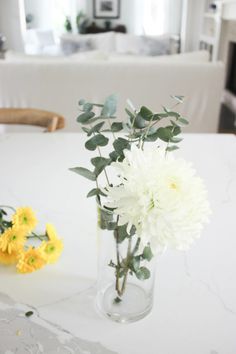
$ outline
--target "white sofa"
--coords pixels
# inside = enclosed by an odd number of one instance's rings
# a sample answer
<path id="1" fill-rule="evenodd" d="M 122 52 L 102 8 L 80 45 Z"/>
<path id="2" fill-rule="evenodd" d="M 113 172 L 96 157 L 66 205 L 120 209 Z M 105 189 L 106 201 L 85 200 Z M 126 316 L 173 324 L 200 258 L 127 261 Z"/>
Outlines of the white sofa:
<path id="1" fill-rule="evenodd" d="M 191 121 L 186 131 L 191 132 L 217 132 L 221 94 L 223 85 L 224 69 L 221 63 L 211 63 L 206 61 L 207 59 L 201 54 L 198 56 L 184 55 L 180 61 L 180 57 L 172 58 L 168 57 L 150 58 L 133 57 L 115 56 L 100 60 L 87 60 L 85 55 L 83 60 L 68 59 L 64 60 L 36 60 L 0 61 L 0 107 L 33 107 L 55 111 L 65 116 L 66 120 L 66 131 L 79 131 L 79 125 L 75 122 L 78 114 L 78 100 L 84 98 L 92 102 L 102 102 L 105 97 L 113 93 L 117 93 L 119 97 L 118 117 L 124 120 L 124 108 L 127 97 L 131 100 L 135 106 L 146 105 L 155 111 L 160 111 L 163 105 L 171 107 L 172 101 L 169 95 L 184 95 L 186 99 L 180 110 L 184 116 Z"/>

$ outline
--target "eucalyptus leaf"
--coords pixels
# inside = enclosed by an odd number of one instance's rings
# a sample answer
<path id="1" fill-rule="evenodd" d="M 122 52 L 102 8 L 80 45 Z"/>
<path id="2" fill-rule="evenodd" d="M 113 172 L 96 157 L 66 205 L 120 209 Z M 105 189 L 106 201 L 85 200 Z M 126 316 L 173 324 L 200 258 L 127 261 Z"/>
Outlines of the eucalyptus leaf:
<path id="1" fill-rule="evenodd" d="M 112 151 L 109 155 L 110 159 L 113 161 L 117 161 L 117 159 L 118 159 L 120 155 L 115 151 Z"/>
<path id="2" fill-rule="evenodd" d="M 170 142 L 174 143 L 178 143 L 182 141 L 183 139 L 182 138 L 172 137 L 170 140 Z"/>
<path id="3" fill-rule="evenodd" d="M 186 119 L 181 117 L 181 118 L 178 119 L 178 122 L 182 123 L 184 125 L 188 125 L 189 123 L 187 119 L 186 121 Z"/>
<path id="4" fill-rule="evenodd" d="M 145 280 L 149 278 L 150 278 L 150 270 L 145 267 L 140 267 L 136 273 L 135 273 L 137 278 L 140 280 Z"/>
<path id="5" fill-rule="evenodd" d="M 105 117 L 109 117 L 114 116 L 115 112 L 116 114 L 117 101 L 117 97 L 116 95 L 112 95 L 108 97 L 106 99 L 103 107 L 101 112 L 101 116 Z"/>
<path id="6" fill-rule="evenodd" d="M 76 167 L 74 168 L 70 168 L 69 170 L 78 174 L 90 180 L 95 181 L 96 179 L 96 175 L 94 173 L 87 169 L 82 167 Z"/>
<path id="7" fill-rule="evenodd" d="M 89 120 L 95 116 L 95 113 L 93 112 L 86 112 L 82 113 L 82 114 L 78 116 L 77 121 L 78 122 L 82 124 L 84 124 L 84 123 L 89 121 Z"/>
<path id="8" fill-rule="evenodd" d="M 97 134 L 88 140 L 85 144 L 85 146 L 88 150 L 93 151 L 99 146 L 106 146 L 108 144 L 109 140 L 109 139 L 105 137 L 105 136 L 101 134 Z"/>
<path id="9" fill-rule="evenodd" d="M 150 261 L 153 257 L 153 255 L 150 245 L 149 245 L 145 246 L 145 247 L 142 254 L 143 259 L 148 260 L 146 261 Z"/>
<path id="10" fill-rule="evenodd" d="M 88 134 L 89 133 L 89 129 L 85 127 L 82 127 L 82 130 Z"/>
<path id="11" fill-rule="evenodd" d="M 169 127 L 163 128 L 165 127 L 162 127 L 158 129 L 156 133 L 160 139 L 166 142 L 170 142 L 168 141 L 173 137 L 172 126 L 171 129 Z"/>
<path id="12" fill-rule="evenodd" d="M 148 121 L 152 120 L 153 116 L 153 114 L 147 107 L 143 106 L 142 106 L 140 110 L 139 114 L 144 120 Z"/>
<path id="13" fill-rule="evenodd" d="M 93 118 L 92 118 L 82 124 L 86 125 L 90 125 L 99 120 L 101 118 L 99 117 L 95 117 Z"/>
<path id="14" fill-rule="evenodd" d="M 106 194 L 104 194 L 99 188 L 95 188 L 91 190 L 90 191 L 87 195 L 87 197 L 97 196 L 99 195 L 106 196 Z"/>
<path id="15" fill-rule="evenodd" d="M 136 257 L 132 257 L 129 263 L 129 267 L 131 271 L 135 272 L 135 273 L 139 271 L 140 267 L 139 269 L 140 265 L 140 256 L 134 256 Z"/>
<path id="16" fill-rule="evenodd" d="M 100 157 L 96 157 L 91 159 L 91 163 L 95 166 L 95 168 L 94 172 L 97 177 L 102 171 L 103 171 L 105 167 L 111 163 L 111 159 L 109 159 L 102 157 L 98 156 Z"/>
<path id="17" fill-rule="evenodd" d="M 135 118 L 135 114 L 130 111 L 129 109 L 125 108 L 126 113 L 127 113 L 131 120 Z"/>
<path id="18" fill-rule="evenodd" d="M 173 146 L 168 146 L 166 149 L 166 151 L 170 151 L 169 152 L 179 149 L 179 147 L 175 145 L 171 145 Z"/>
<path id="19" fill-rule="evenodd" d="M 133 124 L 134 128 L 141 129 L 145 128 L 146 126 L 146 122 L 140 114 L 138 113 L 135 117 L 134 123 Z"/>
<path id="20" fill-rule="evenodd" d="M 114 236 L 118 243 L 120 243 L 124 241 L 125 239 L 129 237 L 129 234 L 127 232 L 127 224 L 124 225 L 119 226 L 118 225 L 114 231 Z"/>
<path id="21" fill-rule="evenodd" d="M 88 102 L 84 104 L 83 105 L 83 110 L 86 112 L 90 112 L 93 108 L 93 104 L 92 104 Z"/>
<path id="22" fill-rule="evenodd" d="M 111 127 L 111 131 L 114 132 L 118 132 L 122 130 L 123 130 L 123 126 L 122 122 L 116 122 L 112 123 Z"/>
<path id="23" fill-rule="evenodd" d="M 113 146 L 115 150 L 119 155 L 123 154 L 123 150 L 126 149 L 130 149 L 130 145 L 129 141 L 123 138 L 118 138 L 114 141 Z"/>
<path id="24" fill-rule="evenodd" d="M 84 105 L 86 101 L 84 99 L 80 99 L 78 103 L 80 106 Z"/>
<path id="25" fill-rule="evenodd" d="M 94 133 L 96 132 L 96 133 L 100 132 L 100 131 L 103 126 L 105 122 L 104 121 L 99 123 L 98 123 L 94 126 L 88 131 L 88 136 L 90 136 Z"/>
<path id="26" fill-rule="evenodd" d="M 183 103 L 184 99 L 184 96 L 180 95 L 171 95 L 170 97 L 177 101 L 179 103 Z"/>

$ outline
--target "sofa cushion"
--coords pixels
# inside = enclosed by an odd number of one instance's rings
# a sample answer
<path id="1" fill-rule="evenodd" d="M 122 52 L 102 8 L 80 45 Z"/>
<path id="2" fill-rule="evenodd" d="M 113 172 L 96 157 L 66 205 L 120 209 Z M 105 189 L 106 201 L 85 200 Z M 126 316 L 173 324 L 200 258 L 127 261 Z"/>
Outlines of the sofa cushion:
<path id="1" fill-rule="evenodd" d="M 154 56 L 135 55 L 123 54 L 113 53 L 113 54 L 109 56 L 109 61 L 114 62 L 131 62 L 136 63 L 134 62 L 153 63 L 176 63 L 180 62 L 189 63 L 202 63 L 209 62 L 210 59 L 209 52 L 204 50 L 200 50 L 194 52 L 175 54 L 170 55 Z"/>

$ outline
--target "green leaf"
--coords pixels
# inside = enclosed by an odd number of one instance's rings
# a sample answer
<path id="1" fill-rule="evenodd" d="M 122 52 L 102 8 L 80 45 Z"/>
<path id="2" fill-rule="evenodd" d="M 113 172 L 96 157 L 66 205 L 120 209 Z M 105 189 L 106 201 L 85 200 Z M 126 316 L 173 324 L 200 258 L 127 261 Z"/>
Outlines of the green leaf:
<path id="1" fill-rule="evenodd" d="M 93 104 L 87 102 L 87 104 L 86 102 L 83 106 L 83 111 L 88 112 L 90 112 L 93 108 Z"/>
<path id="2" fill-rule="evenodd" d="M 134 125 L 133 123 L 134 128 L 141 129 L 145 128 L 146 126 L 146 122 L 142 117 L 140 114 L 138 114 L 135 116 Z"/>
<path id="3" fill-rule="evenodd" d="M 127 224 L 119 226 L 117 226 L 117 227 L 114 231 L 114 236 L 118 243 L 120 243 L 124 241 L 124 239 L 129 237 L 129 234 L 127 232 Z"/>
<path id="4" fill-rule="evenodd" d="M 99 146 L 106 146 L 108 144 L 109 140 L 109 139 L 105 137 L 105 136 L 101 134 L 97 134 L 88 140 L 85 144 L 85 146 L 88 150 L 93 151 Z"/>
<path id="5" fill-rule="evenodd" d="M 149 269 L 148 269 L 145 267 L 140 267 L 138 271 L 135 273 L 137 278 L 140 280 L 145 280 L 149 278 L 150 278 L 150 273 Z"/>
<path id="6" fill-rule="evenodd" d="M 179 103 L 183 103 L 184 99 L 184 96 L 178 95 L 171 95 L 170 97 L 177 101 Z"/>
<path id="7" fill-rule="evenodd" d="M 130 145 L 129 141 L 123 138 L 118 138 L 114 141 L 113 146 L 115 150 L 119 155 L 123 154 L 123 150 L 126 149 L 130 149 Z"/>
<path id="8" fill-rule="evenodd" d="M 145 259 L 149 261 L 153 258 L 153 255 L 150 245 L 149 245 L 145 246 L 145 247 L 143 251 L 143 252 L 142 256 L 144 260 Z"/>
<path id="9" fill-rule="evenodd" d="M 97 177 L 102 171 L 103 171 L 105 167 L 111 163 L 111 159 L 109 159 L 102 157 L 96 157 L 91 159 L 91 163 L 95 166 L 95 170 L 94 172 Z"/>
<path id="10" fill-rule="evenodd" d="M 96 179 L 96 175 L 94 173 L 87 169 L 82 167 L 76 167 L 74 168 L 70 168 L 69 170 L 78 174 L 90 180 L 95 181 Z"/>
<path id="11" fill-rule="evenodd" d="M 188 120 L 187 120 L 183 118 L 179 118 L 178 121 L 179 122 L 183 124 L 184 125 L 188 125 L 189 124 Z"/>
<path id="12" fill-rule="evenodd" d="M 139 113 L 142 118 L 146 121 L 150 121 L 152 119 L 153 115 L 153 114 L 147 107 L 143 106 L 142 106 Z"/>
<path id="13" fill-rule="evenodd" d="M 125 108 L 126 113 L 127 113 L 131 120 L 133 120 L 135 118 L 135 114 L 130 111 L 129 109 Z"/>
<path id="14" fill-rule="evenodd" d="M 168 141 L 173 137 L 172 126 L 171 129 L 168 127 L 164 128 L 162 127 L 158 129 L 156 133 L 160 139 L 166 142 L 170 142 Z"/>
<path id="15" fill-rule="evenodd" d="M 110 117 L 114 115 L 116 113 L 117 99 L 116 95 L 111 95 L 106 99 L 103 107 L 101 112 L 101 116 L 106 117 Z"/>
<path id="16" fill-rule="evenodd" d="M 123 130 L 123 124 L 120 122 L 116 122 L 112 123 L 111 127 L 111 131 L 114 132 L 118 132 L 122 130 Z"/>
<path id="17" fill-rule="evenodd" d="M 94 196 L 103 195 L 101 196 L 106 196 L 99 188 L 95 188 L 91 190 L 90 191 L 87 195 L 88 198 Z"/>
<path id="18" fill-rule="evenodd" d="M 115 151 L 114 151 L 110 153 L 109 156 L 112 161 L 117 161 L 117 159 L 118 159 L 120 155 Z"/>
<path id="19" fill-rule="evenodd" d="M 149 134 L 145 137 L 144 141 L 153 142 L 157 140 L 159 136 L 157 131 L 156 133 L 155 131 L 155 133 L 149 135 Z"/>
<path id="20" fill-rule="evenodd" d="M 168 117 L 168 113 L 157 113 L 154 115 L 160 118 L 160 119 L 165 118 L 167 118 Z"/>
<path id="21" fill-rule="evenodd" d="M 78 105 L 84 105 L 86 101 L 84 99 L 80 99 L 78 103 L 80 104 Z"/>
<path id="22" fill-rule="evenodd" d="M 93 112 L 86 112 L 82 113 L 82 114 L 78 116 L 77 121 L 78 122 L 82 124 L 84 124 L 84 123 L 89 121 L 89 120 L 95 116 L 95 113 Z"/>
<path id="23" fill-rule="evenodd" d="M 92 118 L 82 124 L 86 125 L 90 125 L 95 122 L 99 120 L 101 118 L 97 117 L 93 117 L 95 118 Z"/>
<path id="24" fill-rule="evenodd" d="M 100 130 L 103 126 L 105 122 L 104 121 L 99 123 L 98 123 L 94 126 L 88 131 L 88 136 L 90 136 L 94 133 L 96 132 L 96 133 L 100 132 Z"/>
<path id="25" fill-rule="evenodd" d="M 178 143 L 182 141 L 183 139 L 182 138 L 172 137 L 170 140 L 170 142 L 174 143 Z"/>
<path id="26" fill-rule="evenodd" d="M 174 127 L 173 131 L 173 135 L 175 136 L 181 133 L 181 128 L 179 126 L 175 126 L 177 127 Z"/>
<path id="27" fill-rule="evenodd" d="M 89 129 L 85 127 L 82 127 L 82 130 L 88 134 L 89 133 Z"/>
<path id="28" fill-rule="evenodd" d="M 165 107 L 163 107 L 164 111 L 168 114 L 168 117 L 172 117 L 179 118 L 180 116 L 181 115 L 177 112 L 172 111 L 168 109 Z"/>
<path id="29" fill-rule="evenodd" d="M 114 217 L 112 212 L 108 212 L 110 211 L 104 209 L 98 208 L 98 225 L 99 225 L 101 229 L 114 230 L 116 227 L 117 223 L 113 221 Z"/>
<path id="30" fill-rule="evenodd" d="M 179 149 L 179 147 L 175 145 L 171 146 L 170 146 L 166 148 L 166 151 L 170 151 L 169 152 Z"/>
<path id="31" fill-rule="evenodd" d="M 140 256 L 134 256 L 136 257 L 132 257 L 129 263 L 129 269 L 134 272 L 135 272 L 135 273 L 139 271 L 140 267 L 139 269 L 140 265 Z"/>
<path id="32" fill-rule="evenodd" d="M 173 127 L 179 127 L 177 123 L 172 120 L 170 120 L 171 123 Z"/>

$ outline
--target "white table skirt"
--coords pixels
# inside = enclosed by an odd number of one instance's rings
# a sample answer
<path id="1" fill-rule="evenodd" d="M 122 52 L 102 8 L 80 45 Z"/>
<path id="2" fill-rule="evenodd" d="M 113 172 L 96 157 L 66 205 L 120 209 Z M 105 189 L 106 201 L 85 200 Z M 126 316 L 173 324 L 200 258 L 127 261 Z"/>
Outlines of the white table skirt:
<path id="1" fill-rule="evenodd" d="M 96 215 L 95 200 L 86 198 L 87 192 L 93 187 L 93 183 L 69 171 L 68 167 L 81 166 L 88 166 L 88 158 L 96 155 L 86 151 L 83 146 L 85 139 L 84 135 L 70 133 L 64 134 L 0 134 L 0 205 L 30 206 L 37 211 L 38 218 L 42 227 L 48 222 L 54 223 L 65 244 L 64 252 L 58 263 L 31 274 L 23 275 L 16 274 L 13 267 L 0 266 L 0 353 L 12 353 L 17 347 L 20 353 L 71 353 L 168 354 L 236 354 L 236 348 L 236 185 L 236 150 L 235 137 L 228 135 L 186 135 L 177 154 L 192 162 L 208 187 L 210 201 L 213 212 L 210 223 L 205 228 L 202 235 L 189 252 L 166 252 L 158 261 L 154 308 L 150 315 L 138 322 L 128 325 L 121 325 L 111 322 L 97 314 L 94 305 L 96 270 Z M 34 315 L 29 318 L 24 318 L 24 311 L 33 308 Z"/>

